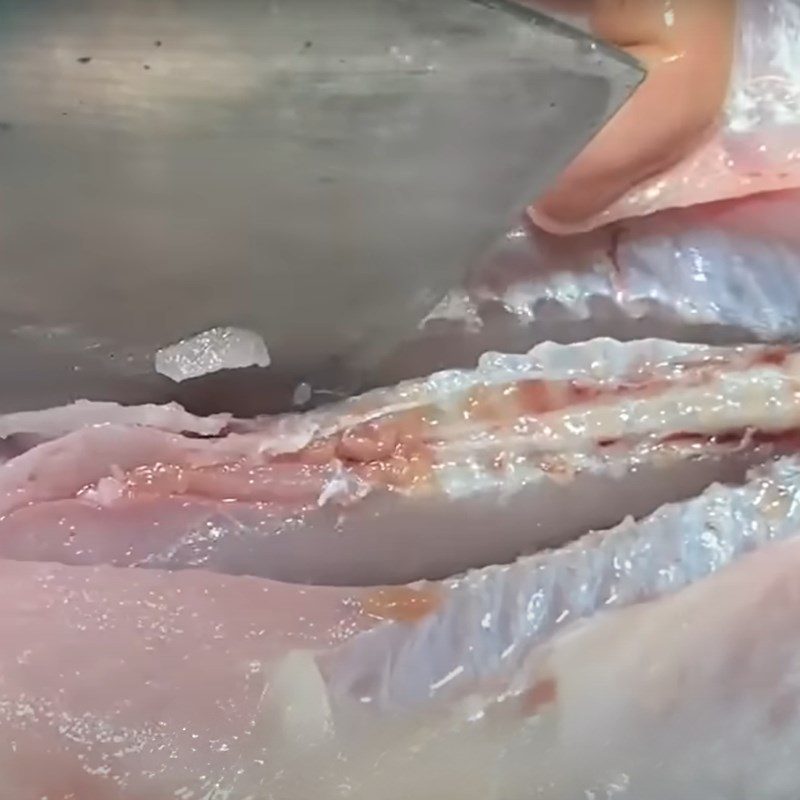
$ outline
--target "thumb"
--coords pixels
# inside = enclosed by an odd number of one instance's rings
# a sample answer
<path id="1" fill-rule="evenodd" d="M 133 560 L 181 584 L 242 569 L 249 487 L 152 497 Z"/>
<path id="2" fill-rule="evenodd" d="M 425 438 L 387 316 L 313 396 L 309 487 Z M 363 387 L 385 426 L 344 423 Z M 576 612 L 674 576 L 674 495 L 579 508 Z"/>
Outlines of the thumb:
<path id="1" fill-rule="evenodd" d="M 591 18 L 594 33 L 640 59 L 649 71 L 641 88 L 562 175 L 555 186 L 533 207 L 533 217 L 561 225 L 574 225 L 604 210 L 637 184 L 675 165 L 714 129 L 724 104 L 731 72 L 736 14 L 736 0 L 593 0 Z"/>

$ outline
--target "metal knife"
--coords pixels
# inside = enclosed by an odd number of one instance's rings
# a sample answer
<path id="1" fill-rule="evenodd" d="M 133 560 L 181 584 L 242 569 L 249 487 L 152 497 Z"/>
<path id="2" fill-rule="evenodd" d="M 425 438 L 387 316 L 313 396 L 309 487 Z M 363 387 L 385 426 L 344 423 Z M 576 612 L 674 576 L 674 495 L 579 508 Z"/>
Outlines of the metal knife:
<path id="1" fill-rule="evenodd" d="M 173 389 L 153 373 L 153 355 L 160 347 L 217 325 L 247 328 L 262 336 L 272 357 L 263 391 L 278 397 L 301 380 L 315 389 L 349 391 L 362 384 L 383 355 L 413 333 L 420 321 L 622 105 L 644 76 L 635 60 L 553 19 L 504 0 L 122 0 L 76 0 L 70 3 L 0 0 L 0 364 L 14 384 L 0 399 L 0 409 L 59 403 L 77 396 L 164 399 Z"/>

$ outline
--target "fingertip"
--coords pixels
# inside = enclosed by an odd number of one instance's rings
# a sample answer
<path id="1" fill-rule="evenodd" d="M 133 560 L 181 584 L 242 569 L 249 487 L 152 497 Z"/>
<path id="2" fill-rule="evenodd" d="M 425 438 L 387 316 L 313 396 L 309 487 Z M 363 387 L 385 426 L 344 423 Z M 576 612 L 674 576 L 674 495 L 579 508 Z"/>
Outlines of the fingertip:
<path id="1" fill-rule="evenodd" d="M 532 214 L 544 222 L 550 222 L 549 227 L 566 227 L 573 228 L 582 226 L 601 213 L 624 194 L 624 189 L 613 194 L 606 192 L 601 197 L 585 191 L 573 191 L 561 188 L 552 192 L 541 199 L 531 207 Z"/>
<path id="2" fill-rule="evenodd" d="M 648 68 L 648 77 L 635 94 L 561 177 L 555 186 L 531 208 L 531 218 L 547 230 L 585 230 L 597 224 L 605 211 L 624 198 L 631 189 L 675 166 L 717 127 L 730 80 L 734 29 L 733 0 L 718 0 L 701 4 L 685 0 L 677 6 L 677 24 L 664 27 L 663 0 L 640 0 L 635 4 L 624 4 L 617 0 L 595 0 L 593 23 L 595 32 L 639 58 Z"/>
<path id="3" fill-rule="evenodd" d="M 593 222 L 605 211 L 624 196 L 633 187 L 635 179 L 625 166 L 621 166 L 610 176 L 607 169 L 591 169 L 592 160 L 587 158 L 588 164 L 584 170 L 579 162 L 565 174 L 555 187 L 533 204 L 529 211 L 530 217 L 539 227 L 555 233 L 580 231 L 593 227 Z"/>

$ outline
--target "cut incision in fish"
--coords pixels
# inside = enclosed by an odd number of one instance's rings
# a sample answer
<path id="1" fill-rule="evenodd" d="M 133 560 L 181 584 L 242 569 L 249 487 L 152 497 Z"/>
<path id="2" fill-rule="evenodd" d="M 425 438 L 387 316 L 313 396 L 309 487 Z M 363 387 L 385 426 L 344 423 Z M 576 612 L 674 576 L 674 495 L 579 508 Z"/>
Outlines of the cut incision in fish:
<path id="1" fill-rule="evenodd" d="M 791 222 L 800 208 L 800 192 L 784 192 L 736 201 L 669 211 L 644 219 L 633 220 L 582 236 L 561 239 L 527 227 L 508 234 L 470 281 L 468 292 L 473 304 L 499 303 L 538 338 L 556 332 L 562 337 L 602 332 L 622 338 L 657 336 L 714 344 L 748 341 L 800 341 L 800 237 Z"/>
<path id="2" fill-rule="evenodd" d="M 486 351 L 523 352 L 544 341 L 574 342 L 606 335 L 625 341 L 653 337 L 718 345 L 748 342 L 798 342 L 800 336 L 800 236 L 791 222 L 800 214 L 800 191 L 789 191 L 682 209 L 675 209 L 572 237 L 553 236 L 528 225 L 507 233 L 474 271 L 466 285 L 454 291 L 426 320 L 420 333 L 398 350 L 382 369 L 379 380 L 387 384 L 423 372 L 439 370 L 443 364 L 468 366 Z"/>
<path id="3" fill-rule="evenodd" d="M 486 356 L 478 370 L 442 373 L 308 413 L 228 424 L 227 435 L 199 439 L 148 427 L 109 425 L 79 430 L 40 444 L 0 466 L 0 555 L 10 558 L 177 568 L 200 567 L 290 581 L 342 585 L 405 583 L 420 578 L 440 578 L 489 563 L 509 563 L 520 555 L 569 541 L 587 530 L 616 524 L 627 515 L 643 516 L 664 503 L 693 495 L 715 480 L 740 480 L 748 466 L 796 449 L 800 422 L 800 354 L 785 348 L 753 347 L 719 349 L 654 341 L 625 344 L 602 340 L 574 346 L 543 345 L 526 356 Z"/>
<path id="4" fill-rule="evenodd" d="M 62 794 L 128 800 L 145 797 L 218 796 L 239 800 L 262 795 L 287 800 L 340 798 L 343 785 L 353 800 L 431 800 L 450 795 L 465 799 L 587 796 L 613 780 L 636 789 L 635 797 L 682 800 L 699 787 L 703 797 L 730 797 L 742 786 L 762 800 L 783 800 L 798 776 L 793 746 L 800 726 L 796 680 L 800 506 L 800 464 L 792 458 L 757 472 L 744 487 L 714 487 L 693 500 L 663 509 L 644 520 L 588 536 L 562 549 L 431 585 L 340 589 L 298 586 L 191 571 L 174 572 L 0 562 L 0 676 L 0 768 L 9 797 L 30 798 Z"/>

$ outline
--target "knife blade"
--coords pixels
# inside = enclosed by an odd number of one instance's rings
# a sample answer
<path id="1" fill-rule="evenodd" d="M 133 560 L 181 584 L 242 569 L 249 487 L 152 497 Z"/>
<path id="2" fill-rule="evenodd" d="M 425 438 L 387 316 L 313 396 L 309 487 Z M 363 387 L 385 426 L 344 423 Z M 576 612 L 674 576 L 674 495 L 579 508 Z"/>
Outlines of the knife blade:
<path id="1" fill-rule="evenodd" d="M 0 1 L 0 195 L 3 199 L 0 298 L 1 365 L 37 360 L 35 380 L 19 370 L 14 390 L 0 405 L 54 404 L 75 395 L 143 397 L 166 389 L 153 370 L 153 355 L 164 346 L 210 328 L 227 325 L 256 332 L 268 345 L 272 386 L 290 388 L 302 380 L 316 390 L 347 392 L 369 380 L 370 371 L 386 352 L 413 333 L 416 325 L 596 133 L 642 81 L 643 72 L 633 59 L 547 16 L 504 0 L 227 0 L 128 0 L 113 4 L 90 0 L 67 4 Z"/>

